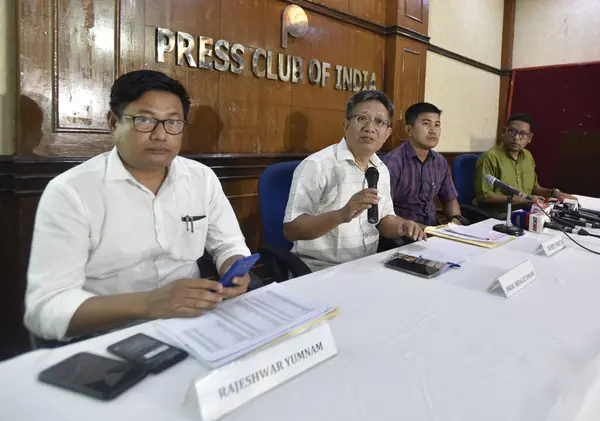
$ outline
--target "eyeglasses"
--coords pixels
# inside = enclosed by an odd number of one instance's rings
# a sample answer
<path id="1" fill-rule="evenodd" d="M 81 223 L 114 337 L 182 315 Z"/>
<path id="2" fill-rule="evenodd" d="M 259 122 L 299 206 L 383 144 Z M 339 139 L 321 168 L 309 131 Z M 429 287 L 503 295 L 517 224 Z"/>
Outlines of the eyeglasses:
<path id="1" fill-rule="evenodd" d="M 376 129 L 380 130 L 384 128 L 389 127 L 390 123 L 389 121 L 378 118 L 372 118 L 367 116 L 361 115 L 353 115 L 352 118 L 354 118 L 358 125 L 364 127 L 369 125 L 372 121 Z"/>
<path id="2" fill-rule="evenodd" d="M 508 135 L 512 137 L 516 137 L 520 139 L 524 139 L 528 138 L 531 134 L 530 132 L 520 131 L 517 130 L 512 128 L 508 128 L 507 131 Z"/>
<path id="3" fill-rule="evenodd" d="M 133 125 L 136 131 L 143 133 L 153 132 L 157 127 L 160 122 L 168 134 L 175 135 L 182 133 L 186 125 L 186 121 L 170 119 L 161 120 L 145 116 L 135 116 L 123 115 L 123 117 L 133 120 Z"/>

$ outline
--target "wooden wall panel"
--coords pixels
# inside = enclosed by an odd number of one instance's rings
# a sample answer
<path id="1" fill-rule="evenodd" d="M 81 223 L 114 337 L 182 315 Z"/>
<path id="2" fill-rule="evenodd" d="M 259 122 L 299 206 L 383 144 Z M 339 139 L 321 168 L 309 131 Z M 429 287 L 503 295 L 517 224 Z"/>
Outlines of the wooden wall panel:
<path id="1" fill-rule="evenodd" d="M 428 34 L 428 30 L 429 0 L 389 0 L 387 6 L 387 10 L 386 21 L 387 25 L 398 25 L 409 29 L 425 36 Z"/>
<path id="2" fill-rule="evenodd" d="M 386 15 L 386 8 L 387 0 L 350 0 L 349 5 L 349 13 L 354 16 L 360 17 L 367 20 L 381 25 L 385 25 Z"/>
<path id="3" fill-rule="evenodd" d="M 422 102 L 424 98 L 426 63 L 426 46 L 421 43 L 399 36 L 389 37 L 386 42 L 386 57 L 395 57 L 394 61 L 386 61 L 386 74 L 391 75 L 385 79 L 385 90 L 392 99 L 395 105 L 395 116 L 392 136 L 384 146 L 384 150 L 390 150 L 400 145 L 402 141 L 406 139 L 404 113 L 409 106 L 417 102 Z"/>
<path id="4" fill-rule="evenodd" d="M 351 92 L 334 89 L 337 64 L 376 74 L 378 86 L 382 86 L 385 38 L 383 29 L 374 32 L 309 10 L 309 32 L 303 39 L 290 38 L 288 49 L 281 48 L 281 14 L 288 2 L 276 0 L 214 0 L 186 2 L 185 7 L 176 2 L 153 0 L 25 0 L 20 7 L 21 26 L 20 33 L 22 116 L 39 116 L 40 126 L 21 123 L 22 136 L 18 146 L 19 154 L 89 156 L 111 148 L 113 143 L 106 126 L 110 86 L 117 75 L 139 68 L 158 69 L 182 81 L 190 91 L 193 106 L 182 148 L 183 153 L 271 153 L 294 150 L 290 132 L 292 107 L 297 114 L 301 109 L 342 111 Z M 157 63 L 155 56 L 155 27 L 190 33 L 194 37 L 205 36 L 245 45 L 245 71 L 238 75 L 176 65 L 176 53 L 166 54 L 164 63 Z M 304 81 L 299 84 L 257 78 L 250 69 L 253 50 L 258 47 L 303 58 Z M 385 22 L 386 0 L 351 1 L 325 4 L 379 25 Z M 326 87 L 309 84 L 307 72 L 310 58 L 331 63 L 329 80 Z M 310 144 L 317 150 L 331 141 L 323 136 L 333 131 L 307 120 L 316 138 Z M 192 54 L 197 59 L 197 47 Z M 337 128 L 338 122 L 329 122 Z M 336 131 L 336 139 L 342 132 Z"/>
<path id="5" fill-rule="evenodd" d="M 56 55 L 55 60 L 55 86 L 53 109 L 55 132 L 74 131 L 109 133 L 106 117 L 107 106 L 110 96 L 110 88 L 117 75 L 117 56 L 115 49 L 115 37 L 118 33 L 115 20 L 117 6 L 116 1 L 54 0 L 56 34 L 54 38 Z"/>

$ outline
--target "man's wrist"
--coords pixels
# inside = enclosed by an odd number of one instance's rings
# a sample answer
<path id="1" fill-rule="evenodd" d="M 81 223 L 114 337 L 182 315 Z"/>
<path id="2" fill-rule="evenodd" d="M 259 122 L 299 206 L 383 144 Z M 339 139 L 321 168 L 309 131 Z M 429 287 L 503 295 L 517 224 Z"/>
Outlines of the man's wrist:
<path id="1" fill-rule="evenodd" d="M 461 215 L 457 214 L 458 215 L 453 215 L 449 220 L 451 223 L 454 220 L 458 220 L 461 224 L 464 223 L 464 219 Z"/>
<path id="2" fill-rule="evenodd" d="M 153 318 L 150 309 L 150 305 L 149 303 L 151 291 L 144 292 L 140 292 L 131 294 L 130 304 L 129 308 L 130 314 L 131 319 L 149 319 Z"/>

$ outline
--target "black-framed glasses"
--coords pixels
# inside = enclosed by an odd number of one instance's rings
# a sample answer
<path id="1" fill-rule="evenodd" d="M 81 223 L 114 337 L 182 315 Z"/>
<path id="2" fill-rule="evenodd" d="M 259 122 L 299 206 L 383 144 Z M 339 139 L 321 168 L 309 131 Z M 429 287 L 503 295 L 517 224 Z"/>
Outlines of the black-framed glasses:
<path id="1" fill-rule="evenodd" d="M 389 127 L 390 123 L 389 121 L 377 117 L 373 118 L 363 115 L 353 115 L 352 118 L 354 118 L 358 125 L 362 126 L 366 126 L 372 122 L 376 129 L 381 129 Z"/>
<path id="2" fill-rule="evenodd" d="M 511 137 L 515 137 L 520 139 L 524 139 L 528 138 L 531 134 L 530 132 L 520 131 L 517 130 L 512 128 L 507 128 L 507 132 Z"/>
<path id="3" fill-rule="evenodd" d="M 135 116 L 123 115 L 123 117 L 133 120 L 133 125 L 136 131 L 143 133 L 153 132 L 155 130 L 159 123 L 161 123 L 168 134 L 175 135 L 181 134 L 185 128 L 187 122 L 185 120 L 169 119 L 161 120 L 146 116 Z"/>

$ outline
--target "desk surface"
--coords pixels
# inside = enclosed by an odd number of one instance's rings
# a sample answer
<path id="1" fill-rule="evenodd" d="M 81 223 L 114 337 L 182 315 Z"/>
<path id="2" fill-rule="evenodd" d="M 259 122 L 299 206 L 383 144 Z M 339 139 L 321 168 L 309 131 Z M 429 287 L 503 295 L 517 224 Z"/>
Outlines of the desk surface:
<path id="1" fill-rule="evenodd" d="M 477 254 L 458 268 L 430 281 L 384 268 L 380 262 L 392 252 L 376 255 L 287 282 L 288 287 L 316 302 L 339 305 L 341 314 L 330 322 L 339 352 L 338 356 L 245 405 L 223 420 L 335 420 L 536 421 L 581 420 L 596 409 L 588 405 L 600 388 L 596 382 L 600 375 L 600 279 L 596 268 L 600 258 L 568 242 L 568 248 L 549 258 L 533 252 L 541 240 L 536 234 L 529 234 L 496 249 L 476 249 Z M 184 400 L 194 380 L 208 371 L 191 358 L 159 375 L 150 377 L 112 402 L 104 403 L 39 383 L 35 378 L 39 371 L 72 354 L 84 350 L 105 354 L 106 346 L 137 331 L 153 332 L 153 324 L 145 324 L 59 349 L 34 351 L 0 364 L 0 420 L 27 420 L 39 419 L 101 421 L 121 419 L 138 419 L 146 421 L 198 419 L 191 404 Z M 509 299 L 485 292 L 493 279 L 526 259 L 530 259 L 541 278 Z M 600 251 L 600 239 L 587 239 L 586 244 Z M 585 199 L 585 206 L 600 208 L 600 200 Z M 491 226 L 498 221 L 487 221 L 482 224 Z"/>

